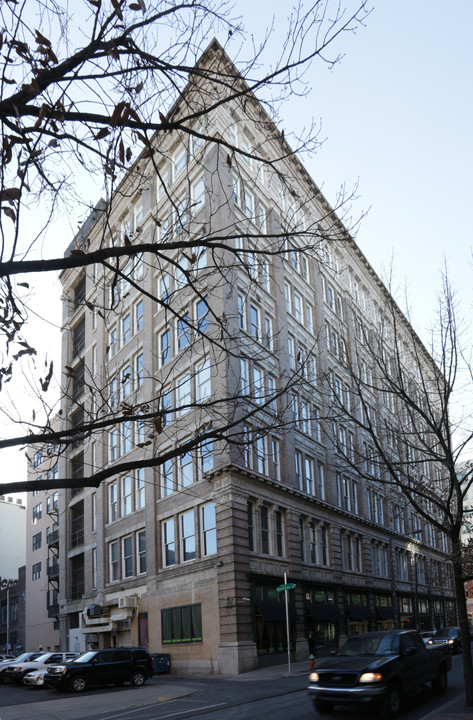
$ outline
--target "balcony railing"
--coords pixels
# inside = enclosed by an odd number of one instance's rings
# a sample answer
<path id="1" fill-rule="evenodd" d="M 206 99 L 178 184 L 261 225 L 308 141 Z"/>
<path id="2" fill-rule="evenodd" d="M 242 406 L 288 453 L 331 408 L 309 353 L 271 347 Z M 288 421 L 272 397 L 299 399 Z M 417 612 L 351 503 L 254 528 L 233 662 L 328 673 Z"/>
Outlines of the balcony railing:
<path id="1" fill-rule="evenodd" d="M 59 613 L 59 605 L 58 603 L 56 604 L 50 604 L 47 606 L 48 614 L 48 618 L 50 618 L 57 617 Z"/>
<path id="2" fill-rule="evenodd" d="M 47 537 L 47 545 L 50 546 L 57 545 L 59 542 L 59 530 L 55 530 L 55 531 L 50 532 L 48 536 Z"/>
<path id="3" fill-rule="evenodd" d="M 47 567 L 47 575 L 49 579 L 55 578 L 59 576 L 59 564 L 57 563 L 51 566 Z"/>

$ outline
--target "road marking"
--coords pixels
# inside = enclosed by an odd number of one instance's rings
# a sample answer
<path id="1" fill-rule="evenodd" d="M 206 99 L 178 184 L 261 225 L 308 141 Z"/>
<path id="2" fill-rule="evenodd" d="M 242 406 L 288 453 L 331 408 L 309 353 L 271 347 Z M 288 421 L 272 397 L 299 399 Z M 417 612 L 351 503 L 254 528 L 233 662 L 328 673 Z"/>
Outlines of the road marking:
<path id="1" fill-rule="evenodd" d="M 115 718 L 119 718 L 136 713 L 141 712 L 147 707 L 144 705 L 139 708 L 131 709 L 127 711 L 116 714 L 105 716 L 99 720 L 112 720 Z M 149 718 L 146 720 L 164 720 L 167 718 L 177 717 L 180 715 L 184 715 L 188 714 L 188 710 L 163 715 L 160 715 L 153 718 Z M 199 707 L 195 709 L 200 712 L 221 707 L 225 707 L 228 703 L 219 703 L 214 705 Z M 148 707 L 155 704 L 156 703 L 149 703 Z M 180 699 L 177 698 L 173 701 L 175 702 Z"/>

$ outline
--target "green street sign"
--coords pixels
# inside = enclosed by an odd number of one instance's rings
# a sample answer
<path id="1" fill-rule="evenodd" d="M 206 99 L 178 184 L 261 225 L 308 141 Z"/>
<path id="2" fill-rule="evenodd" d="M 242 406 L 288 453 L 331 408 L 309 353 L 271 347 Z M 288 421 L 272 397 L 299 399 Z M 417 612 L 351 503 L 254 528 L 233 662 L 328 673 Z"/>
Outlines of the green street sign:
<path id="1" fill-rule="evenodd" d="M 296 588 L 296 584 L 294 583 L 288 583 L 281 585 L 276 588 L 278 592 L 281 592 L 287 590 L 292 590 Z"/>

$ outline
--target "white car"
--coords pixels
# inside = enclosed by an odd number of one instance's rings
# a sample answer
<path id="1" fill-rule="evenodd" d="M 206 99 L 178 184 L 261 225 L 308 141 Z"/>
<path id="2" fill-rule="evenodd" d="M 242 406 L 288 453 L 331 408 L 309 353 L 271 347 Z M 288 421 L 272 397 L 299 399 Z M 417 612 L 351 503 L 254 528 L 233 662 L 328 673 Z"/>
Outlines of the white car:
<path id="1" fill-rule="evenodd" d="M 13 659 L 14 662 L 20 663 L 35 659 L 44 653 L 37 651 L 39 652 L 29 652 L 23 653 Z M 8 666 L 12 664 L 12 660 L 4 660 L 0 662 L 0 683 L 6 682 L 6 671 Z"/>
<path id="2" fill-rule="evenodd" d="M 14 655 L 6 654 L 0 654 L 0 662 L 6 661 L 10 661 L 15 659 L 15 657 Z"/>
<path id="3" fill-rule="evenodd" d="M 23 678 L 23 685 L 30 687 L 40 687 L 44 686 L 44 677 L 46 670 L 35 670 L 27 673 Z"/>
<path id="4" fill-rule="evenodd" d="M 21 684 L 25 676 L 29 673 L 36 670 L 45 671 L 50 664 L 57 664 L 66 663 L 79 655 L 77 652 L 48 652 L 40 655 L 33 660 L 11 664 L 7 666 L 5 673 L 6 677 L 14 683 Z"/>

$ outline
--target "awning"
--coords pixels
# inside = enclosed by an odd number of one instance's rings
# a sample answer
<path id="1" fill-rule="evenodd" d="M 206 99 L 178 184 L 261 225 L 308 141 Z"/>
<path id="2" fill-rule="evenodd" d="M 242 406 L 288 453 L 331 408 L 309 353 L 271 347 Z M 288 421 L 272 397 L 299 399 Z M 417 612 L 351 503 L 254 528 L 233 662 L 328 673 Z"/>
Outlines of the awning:
<path id="1" fill-rule="evenodd" d="M 351 605 L 347 605 L 345 609 L 347 614 L 351 620 L 355 621 L 362 620 L 368 620 L 372 618 L 373 614 L 369 606 L 365 606 Z"/>
<path id="2" fill-rule="evenodd" d="M 394 617 L 394 611 L 393 607 L 381 606 L 376 606 L 375 608 L 377 613 L 380 618 L 384 620 L 393 619 Z"/>
<path id="3" fill-rule="evenodd" d="M 331 621 L 335 622 L 341 619 L 342 615 L 340 611 L 336 606 L 323 603 L 311 603 L 306 606 L 315 621 Z"/>
<path id="4" fill-rule="evenodd" d="M 265 621 L 272 622 L 285 622 L 286 617 L 285 612 L 285 603 L 280 602 L 256 601 L 256 605 L 259 612 Z M 289 604 L 288 611 L 290 621 L 298 621 L 298 617 L 294 607 Z"/>

